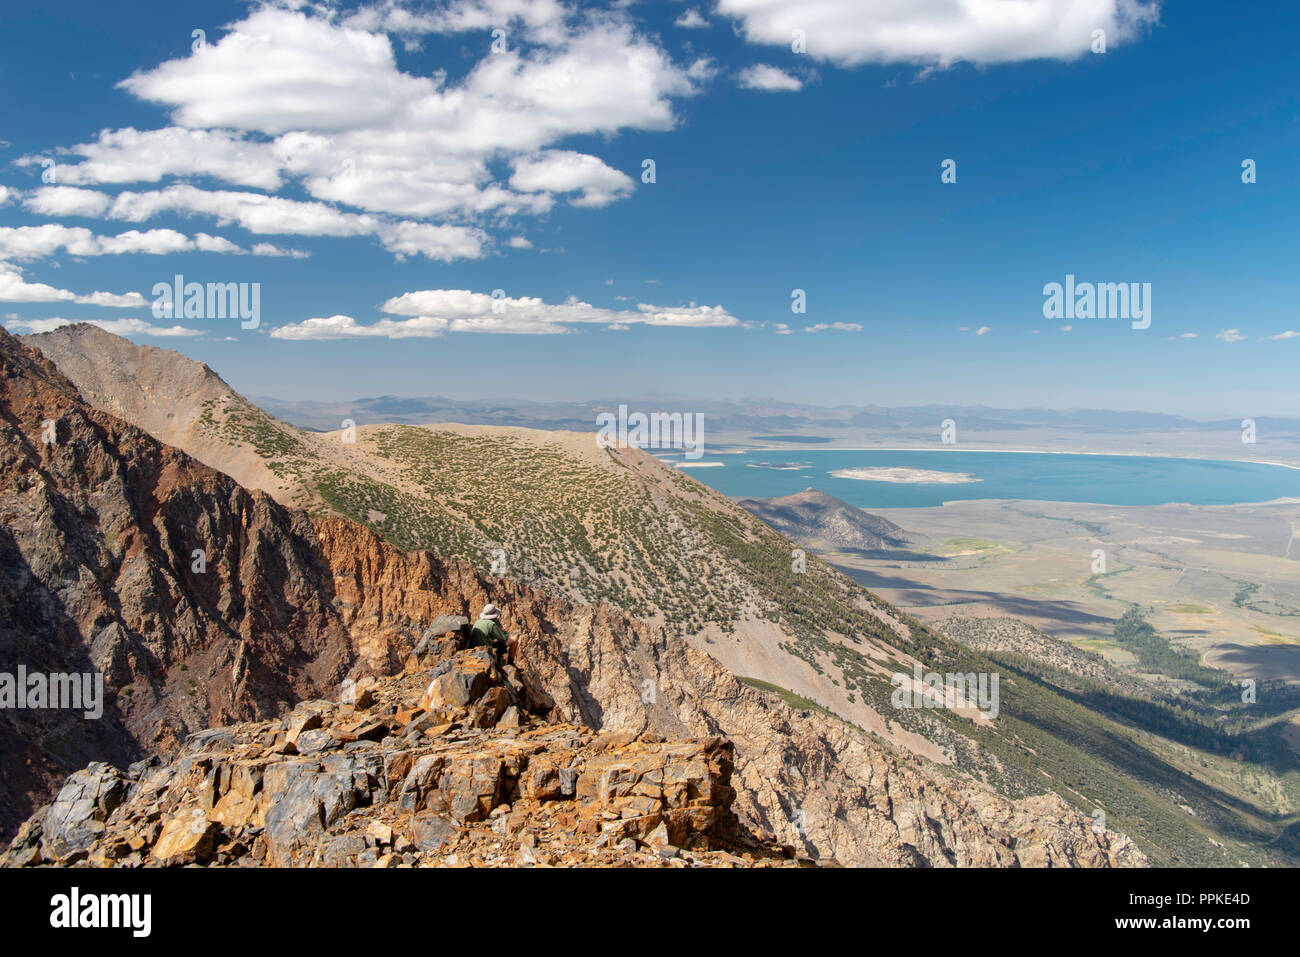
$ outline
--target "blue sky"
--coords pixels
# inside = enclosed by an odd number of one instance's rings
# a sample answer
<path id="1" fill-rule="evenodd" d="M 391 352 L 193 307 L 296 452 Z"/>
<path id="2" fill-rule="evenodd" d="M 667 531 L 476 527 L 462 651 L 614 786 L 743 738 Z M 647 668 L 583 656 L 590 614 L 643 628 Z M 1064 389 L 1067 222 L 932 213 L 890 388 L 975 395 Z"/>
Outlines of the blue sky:
<path id="1" fill-rule="evenodd" d="M 553 0 L 495 0 L 319 6 L 42 4 L 10 1 L 0 13 L 0 141 L 0 314 L 10 332 L 49 328 L 57 320 L 87 320 L 205 360 L 245 394 L 328 400 L 379 394 L 631 399 L 651 393 L 882 405 L 961 404 L 1138 409 L 1208 416 L 1297 414 L 1300 113 L 1294 47 L 1300 8 L 1268 3 L 1244 17 L 1223 3 L 1120 0 L 1024 0 L 964 18 L 945 5 L 872 4 L 863 0 L 731 0 L 572 6 Z M 1151 328 L 1137 331 L 1124 319 L 1044 319 L 1042 287 L 1069 274 L 1081 281 L 1151 283 Z M 154 318 L 152 287 L 180 272 L 190 281 L 260 283 L 261 325 L 252 331 L 227 318 Z M 791 313 L 792 289 L 806 290 L 807 313 Z M 956 160 L 957 182 L 941 183 L 941 162 Z M 1107 51 L 1092 53 L 1094 27 L 1107 30 Z M 1241 182 L 1245 158 L 1256 161 L 1257 183 Z M 793 29 L 804 30 L 806 53 L 791 51 Z M 655 161 L 655 183 L 642 182 L 643 160 Z"/>

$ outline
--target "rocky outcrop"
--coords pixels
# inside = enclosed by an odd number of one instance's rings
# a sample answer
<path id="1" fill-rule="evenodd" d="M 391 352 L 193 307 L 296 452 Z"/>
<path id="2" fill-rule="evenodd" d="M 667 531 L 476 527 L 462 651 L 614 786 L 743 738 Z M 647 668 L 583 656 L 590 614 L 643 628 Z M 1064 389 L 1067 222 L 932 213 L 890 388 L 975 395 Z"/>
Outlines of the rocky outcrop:
<path id="1" fill-rule="evenodd" d="M 347 702 L 308 701 L 275 722 L 245 723 L 192 735 L 172 762 L 142 761 L 123 772 L 99 763 L 71 776 L 55 801 L 26 824 L 0 863 L 148 867 L 194 864 L 221 866 L 338 866 L 559 865 L 768 866 L 795 864 L 794 849 L 756 840 L 739 826 L 731 811 L 733 746 L 723 738 L 669 742 L 655 736 L 599 732 L 517 711 L 512 719 L 483 705 L 500 698 L 519 709 L 519 676 L 483 649 L 461 650 L 455 642 L 413 661 L 414 670 L 394 679 L 366 680 L 348 688 Z M 435 681 L 457 689 L 483 686 L 478 698 L 458 704 L 428 701 L 433 685 L 426 686 L 431 661 Z"/>

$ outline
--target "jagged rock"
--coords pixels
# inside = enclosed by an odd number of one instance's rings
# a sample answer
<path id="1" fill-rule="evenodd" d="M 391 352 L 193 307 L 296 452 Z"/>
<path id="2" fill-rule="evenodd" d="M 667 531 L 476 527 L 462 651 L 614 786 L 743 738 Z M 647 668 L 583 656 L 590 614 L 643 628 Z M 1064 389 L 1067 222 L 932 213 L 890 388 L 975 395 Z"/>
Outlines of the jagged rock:
<path id="1" fill-rule="evenodd" d="M 103 823 L 124 798 L 127 790 L 127 782 L 115 768 L 101 762 L 96 762 L 70 776 L 46 814 L 41 825 L 43 855 L 54 860 L 62 860 L 86 850 L 103 832 Z"/>
<path id="2" fill-rule="evenodd" d="M 458 835 L 457 829 L 448 818 L 433 814 L 420 814 L 415 817 L 411 825 L 411 842 L 422 852 L 433 851 L 455 842 Z"/>
<path id="3" fill-rule="evenodd" d="M 99 867 L 135 860 L 144 866 L 263 863 L 275 866 L 424 866 L 464 861 L 475 864 L 558 863 L 644 863 L 636 842 L 655 828 L 702 852 L 704 864 L 722 864 L 719 849 L 739 840 L 762 846 L 743 834 L 729 810 L 732 746 L 721 739 L 669 742 L 627 734 L 603 734 L 535 719 L 529 730 L 506 733 L 488 727 L 464 738 L 419 734 L 388 748 L 368 741 L 369 749 L 348 754 L 335 750 L 295 756 L 268 754 L 263 742 L 282 722 L 240 723 L 213 735 L 194 735 L 174 761 L 145 770 L 129 790 L 110 768 L 98 767 L 74 775 L 58 813 L 73 822 L 100 812 L 104 817 L 77 847 L 77 859 Z M 341 727 L 378 720 L 374 715 L 411 707 L 426 685 L 420 673 L 379 680 L 370 712 L 320 711 L 321 727 L 299 733 L 305 748 L 313 735 L 333 736 Z M 43 859 L 34 845 L 54 808 L 29 822 L 0 864 L 30 867 Z M 778 847 L 766 846 L 764 865 L 784 863 Z M 587 847 L 595 834 L 606 838 L 597 851 Z"/>
<path id="4" fill-rule="evenodd" d="M 296 747 L 299 754 L 305 755 L 321 751 L 336 745 L 336 740 L 329 732 L 322 729 L 307 731 L 298 736 L 296 743 Z"/>
<path id="5" fill-rule="evenodd" d="M 321 729 L 323 722 L 321 715 L 314 711 L 297 711 L 290 716 L 287 726 L 287 740 L 297 745 L 301 737 L 305 734 Z"/>
<path id="6" fill-rule="evenodd" d="M 367 850 L 365 838 L 361 833 L 351 833 L 332 839 L 322 850 L 320 865 L 327 867 L 343 867 L 352 866 L 358 857 Z"/>
<path id="7" fill-rule="evenodd" d="M 447 669 L 433 678 L 428 687 L 422 706 L 430 710 L 439 708 L 458 709 L 466 708 L 485 694 L 492 685 L 496 664 L 491 652 L 484 648 L 475 648 L 455 653 Z"/>
<path id="8" fill-rule="evenodd" d="M 168 863 L 204 863 L 212 856 L 220 829 L 200 807 L 190 807 L 178 813 L 166 822 L 152 850 L 152 855 L 160 861 Z"/>
<path id="9" fill-rule="evenodd" d="M 511 707 L 511 697 L 509 692 L 505 687 L 497 686 L 488 689 L 478 701 L 471 708 L 467 723 L 470 727 L 487 728 L 496 726 L 499 720 L 504 714 L 507 708 Z"/>

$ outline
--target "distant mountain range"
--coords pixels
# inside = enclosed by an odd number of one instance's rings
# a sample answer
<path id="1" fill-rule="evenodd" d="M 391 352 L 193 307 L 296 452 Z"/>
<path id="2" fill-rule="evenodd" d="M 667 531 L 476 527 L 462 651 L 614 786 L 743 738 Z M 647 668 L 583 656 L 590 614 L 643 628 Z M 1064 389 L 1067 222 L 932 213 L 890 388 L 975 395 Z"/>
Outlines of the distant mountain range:
<path id="1" fill-rule="evenodd" d="M 413 424 L 462 423 L 580 431 L 596 431 L 596 413 L 616 408 L 620 401 L 652 410 L 700 412 L 712 432 L 765 434 L 817 430 L 873 429 L 888 432 L 933 431 L 944 418 L 958 419 L 964 431 L 1011 432 L 1045 428 L 1074 432 L 1103 433 L 1178 432 L 1240 430 L 1241 417 L 1203 420 L 1145 411 L 1005 409 L 976 406 L 921 406 L 913 407 L 847 406 L 825 407 L 761 399 L 724 401 L 675 396 L 654 396 L 636 400 L 594 400 L 574 403 L 516 400 L 456 400 L 438 396 L 419 397 L 379 396 L 334 402 L 294 401 L 270 397 L 255 397 L 256 404 L 277 417 L 303 428 L 325 431 L 339 429 L 344 418 L 361 425 L 383 422 Z M 1257 426 L 1276 434 L 1300 435 L 1300 418 L 1256 417 Z"/>

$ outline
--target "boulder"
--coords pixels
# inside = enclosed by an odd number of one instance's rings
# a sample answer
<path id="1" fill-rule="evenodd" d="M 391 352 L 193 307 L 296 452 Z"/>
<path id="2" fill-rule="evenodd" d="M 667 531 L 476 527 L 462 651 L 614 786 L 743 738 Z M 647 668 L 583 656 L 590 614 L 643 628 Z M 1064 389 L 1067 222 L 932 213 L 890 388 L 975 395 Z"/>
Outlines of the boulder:
<path id="1" fill-rule="evenodd" d="M 426 691 L 425 700 L 420 703 L 427 711 L 440 708 L 463 709 L 481 698 L 494 683 L 496 666 L 491 652 L 485 648 L 476 648 L 456 653 L 449 663 L 449 667 L 433 678 Z"/>
<path id="2" fill-rule="evenodd" d="M 42 853 L 47 860 L 62 860 L 85 851 L 104 830 L 103 823 L 127 794 L 127 782 L 115 768 L 103 762 L 96 762 L 69 776 L 44 818 L 42 826 Z"/>
<path id="3" fill-rule="evenodd" d="M 217 824 L 209 820 L 202 808 L 190 807 L 177 813 L 165 823 L 151 853 L 159 861 L 170 864 L 204 863 L 212 857 L 220 830 Z"/>
<path id="4" fill-rule="evenodd" d="M 470 727 L 490 728 L 495 726 L 506 710 L 512 704 L 509 692 L 503 686 L 496 686 L 488 689 L 470 710 L 470 714 L 467 722 Z"/>

